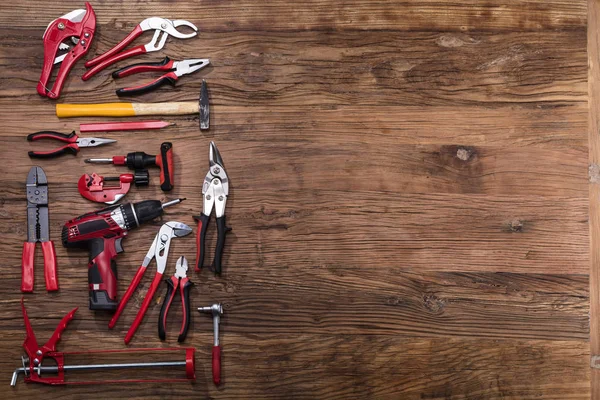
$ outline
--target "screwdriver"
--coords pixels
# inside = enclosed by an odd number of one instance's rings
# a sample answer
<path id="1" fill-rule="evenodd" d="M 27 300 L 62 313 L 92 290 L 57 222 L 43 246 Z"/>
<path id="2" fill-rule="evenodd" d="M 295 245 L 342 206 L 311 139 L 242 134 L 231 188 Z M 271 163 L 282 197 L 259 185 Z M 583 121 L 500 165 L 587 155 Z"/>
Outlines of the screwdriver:
<path id="1" fill-rule="evenodd" d="M 126 165 L 129 169 L 136 170 L 143 169 L 149 166 L 154 166 L 160 168 L 160 182 L 162 191 L 169 191 L 173 189 L 174 181 L 173 154 L 173 147 L 171 142 L 163 142 L 160 148 L 160 155 L 150 155 L 143 152 L 131 152 L 124 156 L 114 156 L 111 158 L 93 158 L 84 160 L 87 163 L 108 163 L 116 165 Z"/>

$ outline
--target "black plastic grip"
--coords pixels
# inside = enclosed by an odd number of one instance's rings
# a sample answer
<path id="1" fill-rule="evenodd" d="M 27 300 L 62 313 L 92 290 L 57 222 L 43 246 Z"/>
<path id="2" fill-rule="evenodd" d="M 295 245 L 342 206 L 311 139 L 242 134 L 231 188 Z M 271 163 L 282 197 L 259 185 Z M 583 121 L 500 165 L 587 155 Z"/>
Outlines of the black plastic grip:
<path id="1" fill-rule="evenodd" d="M 144 62 L 132 64 L 115 71 L 111 74 L 114 79 L 122 78 L 136 73 L 153 71 L 170 70 L 173 65 L 166 66 L 172 61 L 167 55 L 162 61 L 158 62 L 150 63 Z"/>
<path id="2" fill-rule="evenodd" d="M 183 278 L 180 285 L 181 294 L 182 298 L 183 314 L 182 327 L 179 334 L 178 339 L 179 343 L 183 342 L 186 338 L 190 323 L 191 316 L 190 311 L 190 301 L 189 297 L 190 293 L 190 290 L 193 285 L 193 283 L 186 278 L 185 283 Z M 181 283 L 183 285 L 181 288 Z"/>
<path id="3" fill-rule="evenodd" d="M 175 295 L 175 284 L 174 280 L 178 282 L 177 278 L 173 277 L 164 281 L 167 285 L 167 291 L 160 311 L 158 323 L 158 333 L 160 340 L 166 340 L 166 321 L 168 312 L 171 304 Z"/>
<path id="4" fill-rule="evenodd" d="M 213 264 L 215 274 L 221 275 L 222 270 L 222 263 L 221 263 L 225 242 L 225 237 L 227 233 L 232 229 L 226 226 L 226 216 L 224 215 L 216 218 L 217 226 L 217 242 L 216 247 Z"/>
<path id="5" fill-rule="evenodd" d="M 52 151 L 46 151 L 42 152 L 38 151 L 29 151 L 27 155 L 31 158 L 37 158 L 41 159 L 52 158 L 67 154 L 77 155 L 79 150 L 76 144 L 69 144 L 67 145 Z"/>
<path id="6" fill-rule="evenodd" d="M 38 131 L 27 136 L 27 141 L 33 141 L 41 139 L 54 139 L 69 143 L 74 142 L 78 139 L 77 138 L 73 139 L 76 135 L 75 130 L 69 134 L 64 134 L 59 132 L 53 131 Z"/>
<path id="7" fill-rule="evenodd" d="M 176 80 L 170 76 L 165 75 L 145 85 L 133 87 L 123 88 L 116 90 L 117 96 L 123 96 L 138 95 L 148 93 L 166 84 L 173 86 L 176 84 Z"/>
<path id="8" fill-rule="evenodd" d="M 160 148 L 160 160 L 155 161 L 159 166 L 161 170 L 160 179 L 161 177 L 161 190 L 165 191 L 169 191 L 173 189 L 174 185 L 174 173 L 173 150 L 173 146 L 171 142 L 162 142 Z"/>
<path id="9" fill-rule="evenodd" d="M 196 271 L 199 271 L 203 268 L 205 255 L 205 240 L 207 228 L 208 224 L 210 220 L 210 216 L 208 216 L 202 213 L 200 216 L 194 216 L 193 218 L 198 222 L 197 243 L 196 266 Z"/>

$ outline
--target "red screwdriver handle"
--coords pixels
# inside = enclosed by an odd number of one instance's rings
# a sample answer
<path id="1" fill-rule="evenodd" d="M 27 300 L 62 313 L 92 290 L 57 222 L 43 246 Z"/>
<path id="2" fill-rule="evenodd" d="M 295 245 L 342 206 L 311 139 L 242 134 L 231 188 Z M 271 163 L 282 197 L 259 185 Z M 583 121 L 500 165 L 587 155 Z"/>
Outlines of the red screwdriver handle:
<path id="1" fill-rule="evenodd" d="M 126 335 L 124 340 L 125 344 L 128 344 L 134 336 L 137 329 L 141 323 L 159 285 L 161 281 L 163 274 L 157 271 L 156 275 L 155 275 L 151 285 L 145 297 L 141 307 L 137 314 L 135 319 L 128 331 Z"/>
<path id="2" fill-rule="evenodd" d="M 59 289 L 57 273 L 57 263 L 55 250 L 54 245 L 52 241 L 46 241 L 41 243 L 44 261 L 44 270 L 46 287 L 47 291 L 56 291 Z"/>
<path id="3" fill-rule="evenodd" d="M 138 286 L 146 270 L 146 267 L 142 265 L 138 269 L 132 281 L 121 300 L 114 315 L 113 316 L 108 325 L 111 330 L 115 325 L 132 295 Z"/>
<path id="4" fill-rule="evenodd" d="M 161 189 L 164 191 L 169 191 L 173 189 L 174 183 L 173 149 L 173 146 L 171 142 L 165 142 L 161 144 L 160 151 L 160 155 L 156 157 L 155 163 L 160 169 L 160 177 Z"/>
<path id="5" fill-rule="evenodd" d="M 212 365 L 213 381 L 217 386 L 220 385 L 221 381 L 221 347 L 219 346 L 213 346 L 212 353 Z"/>

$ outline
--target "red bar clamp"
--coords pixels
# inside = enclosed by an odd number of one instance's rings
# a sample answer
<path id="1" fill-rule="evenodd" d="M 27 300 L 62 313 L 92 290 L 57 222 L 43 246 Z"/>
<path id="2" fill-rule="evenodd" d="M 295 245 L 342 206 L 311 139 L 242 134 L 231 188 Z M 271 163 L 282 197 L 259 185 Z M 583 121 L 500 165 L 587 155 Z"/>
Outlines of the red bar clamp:
<path id="1" fill-rule="evenodd" d="M 44 46 L 44 62 L 42 72 L 37 87 L 37 91 L 41 96 L 55 99 L 59 97 L 66 78 L 75 63 L 88 52 L 95 33 L 96 23 L 96 17 L 92 6 L 86 2 L 86 10 L 80 9 L 72 11 L 51 22 L 48 26 L 43 36 Z M 50 88 L 48 83 L 52 73 L 53 65 L 61 63 L 54 85 Z M 62 50 L 69 50 L 68 53 L 58 56 L 57 53 Z"/>
<path id="2" fill-rule="evenodd" d="M 78 190 L 83 197 L 89 200 L 96 202 L 110 204 L 114 204 L 126 195 L 133 183 L 137 186 L 147 186 L 149 183 L 149 171 L 145 170 L 136 170 L 134 174 L 122 174 L 118 177 L 104 177 L 95 173 L 82 175 L 78 182 Z M 111 182 L 118 181 L 120 186 L 105 186 L 105 182 Z"/>

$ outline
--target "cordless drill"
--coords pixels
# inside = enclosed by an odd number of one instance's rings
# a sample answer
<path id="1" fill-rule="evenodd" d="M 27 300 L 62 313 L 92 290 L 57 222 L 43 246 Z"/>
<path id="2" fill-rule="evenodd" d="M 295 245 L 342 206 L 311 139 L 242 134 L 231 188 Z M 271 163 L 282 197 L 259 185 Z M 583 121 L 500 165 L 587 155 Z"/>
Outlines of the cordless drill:
<path id="1" fill-rule="evenodd" d="M 116 311 L 118 305 L 117 296 L 117 274 L 116 255 L 124 251 L 121 244 L 122 239 L 126 236 L 128 231 L 163 214 L 163 209 L 169 206 L 177 204 L 184 200 L 183 198 L 164 203 L 157 200 L 149 200 L 112 206 L 74 218 L 66 222 L 62 230 L 62 244 L 68 248 L 85 248 L 89 250 L 88 274 L 89 292 L 89 309 L 94 310 Z"/>

